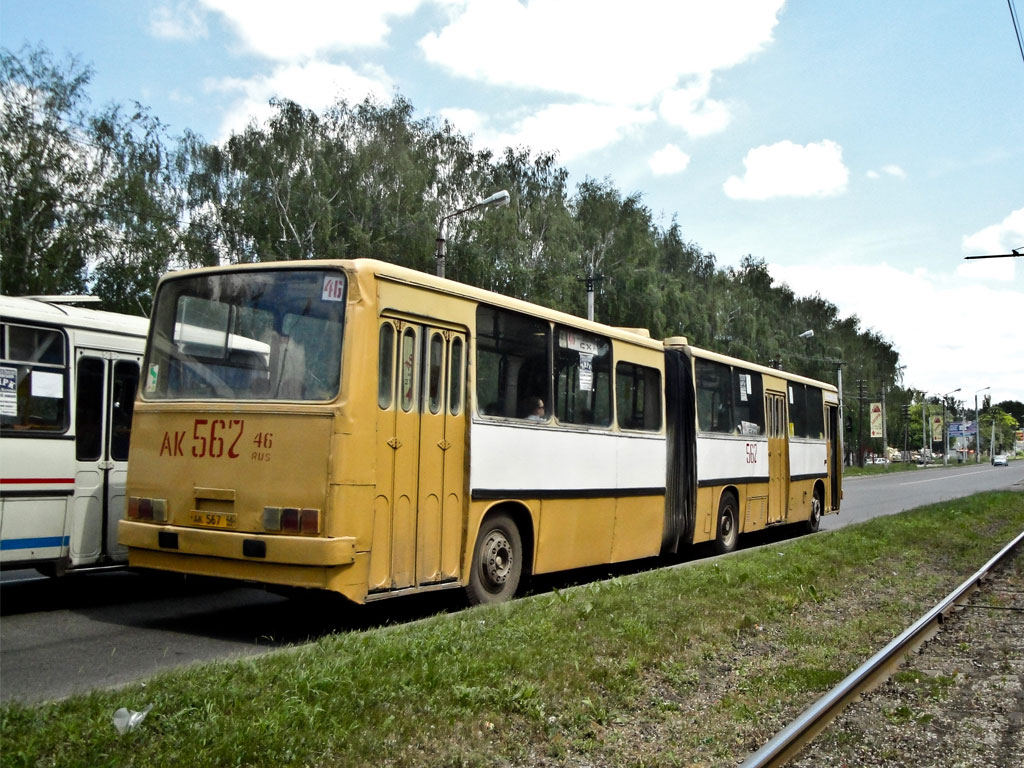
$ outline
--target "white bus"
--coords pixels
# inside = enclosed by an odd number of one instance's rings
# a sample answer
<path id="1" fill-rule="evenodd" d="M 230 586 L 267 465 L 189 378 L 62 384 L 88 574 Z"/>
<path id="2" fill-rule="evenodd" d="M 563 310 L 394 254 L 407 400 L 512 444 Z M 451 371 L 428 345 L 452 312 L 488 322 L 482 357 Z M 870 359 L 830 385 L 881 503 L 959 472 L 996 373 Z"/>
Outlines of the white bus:
<path id="1" fill-rule="evenodd" d="M 0 568 L 34 568 L 47 575 L 61 575 L 70 570 L 126 564 L 128 551 L 117 543 L 117 522 L 125 516 L 124 492 L 132 415 L 148 324 L 147 319 L 71 306 L 86 300 L 82 297 L 21 298 L 0 296 Z"/>

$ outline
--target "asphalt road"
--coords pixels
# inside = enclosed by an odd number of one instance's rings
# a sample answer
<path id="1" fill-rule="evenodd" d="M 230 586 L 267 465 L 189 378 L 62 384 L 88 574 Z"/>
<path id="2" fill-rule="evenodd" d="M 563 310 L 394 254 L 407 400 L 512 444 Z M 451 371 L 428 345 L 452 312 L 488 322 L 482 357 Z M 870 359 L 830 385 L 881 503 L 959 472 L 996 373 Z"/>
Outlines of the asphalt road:
<path id="1" fill-rule="evenodd" d="M 118 571 L 70 576 L 60 580 L 40 579 L 24 573 L 5 574 L 0 586 L 0 700 L 29 703 L 57 699 L 98 688 L 116 687 L 150 677 L 160 671 L 197 662 L 255 655 L 316 639 L 327 634 L 413 619 L 463 607 L 460 593 L 444 593 L 358 608 L 330 595 L 291 599 L 262 590 L 221 581 Z M 842 513 L 823 518 L 823 531 L 913 507 L 988 490 L 1024 484 L 1024 461 L 1015 461 L 1007 468 L 978 465 L 846 479 Z M 599 578 L 585 574 L 571 578 Z"/>

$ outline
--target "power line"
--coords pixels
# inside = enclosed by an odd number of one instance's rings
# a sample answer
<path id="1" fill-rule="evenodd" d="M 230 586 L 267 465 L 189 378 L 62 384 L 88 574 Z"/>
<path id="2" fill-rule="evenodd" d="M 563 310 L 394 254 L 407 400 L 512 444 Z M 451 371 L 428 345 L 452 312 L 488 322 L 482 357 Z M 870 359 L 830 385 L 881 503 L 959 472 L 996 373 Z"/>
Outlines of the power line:
<path id="1" fill-rule="evenodd" d="M 1007 0 L 1017 39 L 1022 58 L 1024 61 L 1024 39 L 1022 39 L 1022 34 L 1019 22 L 1018 21 L 1016 11 L 1012 0 Z"/>

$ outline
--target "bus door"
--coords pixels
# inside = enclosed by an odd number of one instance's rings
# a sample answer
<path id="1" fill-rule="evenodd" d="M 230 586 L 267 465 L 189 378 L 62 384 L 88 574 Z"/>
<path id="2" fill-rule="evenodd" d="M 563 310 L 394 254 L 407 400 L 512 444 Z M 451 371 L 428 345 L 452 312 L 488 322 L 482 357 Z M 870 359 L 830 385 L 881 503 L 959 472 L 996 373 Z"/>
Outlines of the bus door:
<path id="1" fill-rule="evenodd" d="M 767 524 L 783 522 L 787 516 L 788 484 L 789 477 L 788 422 L 786 415 L 786 396 L 781 393 L 766 391 L 766 413 L 768 440 L 769 470 L 769 496 Z"/>
<path id="2" fill-rule="evenodd" d="M 377 492 L 369 585 L 371 589 L 395 589 L 456 579 L 459 574 L 462 526 L 462 498 L 465 446 L 465 410 L 464 406 L 465 334 L 440 327 L 384 318 L 379 330 Z"/>
<path id="3" fill-rule="evenodd" d="M 826 418 L 825 423 L 827 447 L 828 495 L 826 509 L 835 510 L 839 508 L 841 495 L 840 483 L 842 473 L 838 463 L 841 459 L 841 448 L 838 443 L 839 427 L 838 406 L 829 404 L 826 408 Z"/>
<path id="4" fill-rule="evenodd" d="M 103 351 L 78 349 L 75 368 L 75 484 L 70 527 L 70 557 L 72 566 L 95 562 L 103 558 L 125 560 L 128 551 L 117 544 L 117 523 L 125 514 L 125 486 L 132 411 L 139 378 L 141 358 L 134 355 Z"/>

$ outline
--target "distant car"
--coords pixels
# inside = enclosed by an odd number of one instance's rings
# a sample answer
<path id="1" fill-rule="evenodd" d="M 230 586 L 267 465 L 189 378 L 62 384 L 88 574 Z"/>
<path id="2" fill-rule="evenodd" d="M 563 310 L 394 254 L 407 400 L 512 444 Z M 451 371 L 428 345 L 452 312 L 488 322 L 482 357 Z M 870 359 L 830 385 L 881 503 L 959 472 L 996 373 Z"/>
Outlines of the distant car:
<path id="1" fill-rule="evenodd" d="M 993 456 L 991 462 L 993 466 L 1008 466 L 1008 456 L 1005 454 L 998 454 Z"/>
<path id="2" fill-rule="evenodd" d="M 883 457 L 875 457 L 873 461 L 874 464 L 879 465 L 884 465 L 890 463 Z"/>

